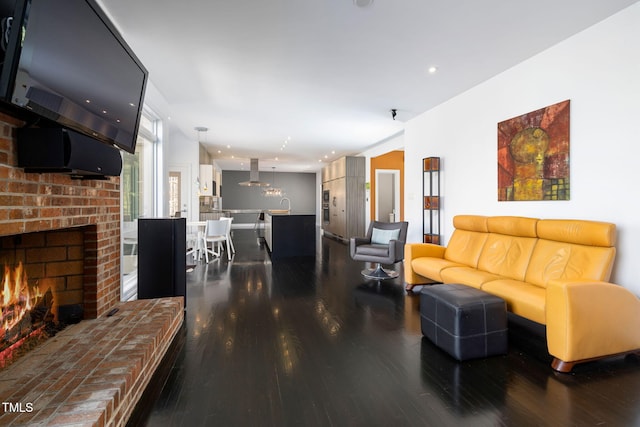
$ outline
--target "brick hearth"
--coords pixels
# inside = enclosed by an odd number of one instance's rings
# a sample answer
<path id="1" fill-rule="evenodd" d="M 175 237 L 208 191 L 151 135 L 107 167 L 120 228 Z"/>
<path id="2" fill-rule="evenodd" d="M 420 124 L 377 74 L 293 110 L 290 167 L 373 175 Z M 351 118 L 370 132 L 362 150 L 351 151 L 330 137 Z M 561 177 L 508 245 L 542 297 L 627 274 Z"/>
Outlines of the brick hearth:
<path id="1" fill-rule="evenodd" d="M 7 407 L 0 409 L 0 426 L 120 426 L 125 424 L 167 349 L 182 325 L 183 317 L 183 297 L 125 302 L 118 305 L 119 310 L 115 315 L 82 322 L 67 328 L 32 351 L 12 365 L 10 370 L 0 371 L 0 402 Z"/>

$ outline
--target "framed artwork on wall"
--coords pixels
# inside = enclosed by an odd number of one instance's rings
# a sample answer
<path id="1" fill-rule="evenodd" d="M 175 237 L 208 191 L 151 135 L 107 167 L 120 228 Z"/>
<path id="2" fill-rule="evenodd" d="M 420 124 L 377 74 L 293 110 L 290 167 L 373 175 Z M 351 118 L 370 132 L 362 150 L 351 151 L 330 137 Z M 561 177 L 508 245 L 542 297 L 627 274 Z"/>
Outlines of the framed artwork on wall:
<path id="1" fill-rule="evenodd" d="M 570 194 L 570 154 L 570 101 L 566 100 L 498 123 L 498 201 L 569 200 Z"/>

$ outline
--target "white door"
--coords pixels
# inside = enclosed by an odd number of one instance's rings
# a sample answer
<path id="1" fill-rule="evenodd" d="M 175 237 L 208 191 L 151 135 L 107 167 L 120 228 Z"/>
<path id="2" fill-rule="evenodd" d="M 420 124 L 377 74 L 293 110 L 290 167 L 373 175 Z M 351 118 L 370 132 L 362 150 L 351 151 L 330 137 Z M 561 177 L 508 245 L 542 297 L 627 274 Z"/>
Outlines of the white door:
<path id="1" fill-rule="evenodd" d="M 394 222 L 399 221 L 400 207 L 400 170 L 377 169 L 375 179 L 375 198 L 376 202 L 375 207 L 375 220 L 383 222 Z"/>
<path id="2" fill-rule="evenodd" d="M 169 173 L 169 179 L 168 198 L 169 208 L 168 212 L 171 217 L 179 217 L 186 218 L 189 220 L 197 220 L 197 218 L 193 219 L 191 217 L 192 213 L 190 207 L 191 203 L 189 195 L 190 193 L 190 169 L 186 166 L 172 165 L 168 167 Z"/>

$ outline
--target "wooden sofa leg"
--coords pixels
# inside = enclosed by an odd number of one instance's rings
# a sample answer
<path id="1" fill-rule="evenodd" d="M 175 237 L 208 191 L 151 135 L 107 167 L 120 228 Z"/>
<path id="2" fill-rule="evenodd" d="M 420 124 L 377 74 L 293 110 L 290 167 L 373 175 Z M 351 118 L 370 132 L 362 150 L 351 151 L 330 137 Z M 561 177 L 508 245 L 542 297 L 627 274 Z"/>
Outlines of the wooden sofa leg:
<path id="1" fill-rule="evenodd" d="M 622 356 L 627 356 L 632 355 L 632 356 L 640 358 L 640 349 L 635 350 L 616 354 L 606 355 L 598 357 L 586 359 L 570 362 L 563 361 L 555 357 L 551 365 L 553 369 L 559 372 L 564 373 L 568 373 L 578 364 L 595 361 L 611 357 Z"/>
<path id="2" fill-rule="evenodd" d="M 640 350 L 635 350 L 637 351 L 633 351 L 628 354 L 627 353 L 627 357 L 632 359 L 635 361 L 640 361 Z"/>
<path id="3" fill-rule="evenodd" d="M 419 286 L 419 287 L 432 285 L 436 284 L 440 284 L 443 282 L 439 282 L 431 281 L 433 282 L 422 283 L 412 284 L 406 283 L 405 286 L 405 290 L 408 292 L 413 292 L 414 287 Z"/>
<path id="4" fill-rule="evenodd" d="M 561 360 L 557 358 L 554 358 L 551 365 L 553 369 L 559 372 L 564 373 L 568 373 L 572 370 L 576 363 L 574 362 L 566 362 Z"/>

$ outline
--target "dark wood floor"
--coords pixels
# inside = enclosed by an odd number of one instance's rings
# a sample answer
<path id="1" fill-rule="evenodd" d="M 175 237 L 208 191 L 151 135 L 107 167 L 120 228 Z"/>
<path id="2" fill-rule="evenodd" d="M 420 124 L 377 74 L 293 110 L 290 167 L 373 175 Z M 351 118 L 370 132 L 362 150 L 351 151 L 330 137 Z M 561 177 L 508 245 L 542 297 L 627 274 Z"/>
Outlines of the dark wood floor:
<path id="1" fill-rule="evenodd" d="M 636 359 L 621 358 L 578 366 L 572 374 L 559 374 L 552 370 L 541 332 L 511 321 L 508 355 L 458 363 L 422 337 L 419 324 L 418 295 L 406 294 L 399 280 L 378 284 L 364 281 L 359 272 L 365 265 L 350 260 L 347 245 L 321 237 L 316 258 L 279 260 L 272 264 L 262 242 L 253 230 L 236 230 L 233 235 L 237 253 L 230 263 L 225 258 L 197 266 L 188 276 L 186 324 L 133 416 L 131 425 L 166 426 L 387 426 L 640 426 L 640 364 Z"/>

